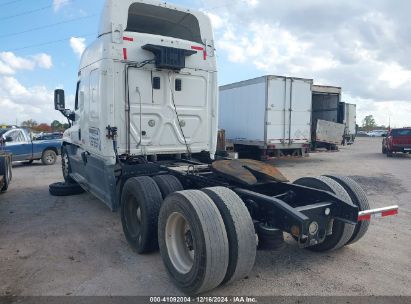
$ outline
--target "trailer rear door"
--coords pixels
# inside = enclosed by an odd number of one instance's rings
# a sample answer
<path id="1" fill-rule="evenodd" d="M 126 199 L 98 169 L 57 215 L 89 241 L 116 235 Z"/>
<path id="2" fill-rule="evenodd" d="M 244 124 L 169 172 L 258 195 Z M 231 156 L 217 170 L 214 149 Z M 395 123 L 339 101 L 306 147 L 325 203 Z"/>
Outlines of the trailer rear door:
<path id="1" fill-rule="evenodd" d="M 304 144 L 310 142 L 311 108 L 311 89 L 312 81 L 304 79 L 268 76 L 267 91 L 268 95 L 267 102 L 267 144 L 271 144 L 280 143 L 288 145 L 295 144 Z"/>

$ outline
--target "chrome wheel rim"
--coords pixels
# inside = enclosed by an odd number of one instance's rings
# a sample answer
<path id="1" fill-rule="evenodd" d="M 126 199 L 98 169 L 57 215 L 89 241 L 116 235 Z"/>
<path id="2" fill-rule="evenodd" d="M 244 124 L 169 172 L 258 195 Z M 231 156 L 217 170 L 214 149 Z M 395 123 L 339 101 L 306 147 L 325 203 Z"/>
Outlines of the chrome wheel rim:
<path id="1" fill-rule="evenodd" d="M 194 255 L 195 253 L 193 240 L 190 226 L 188 222 L 184 216 L 177 212 L 174 212 L 168 217 L 165 230 L 166 240 L 166 245 L 169 257 L 171 262 L 176 270 L 181 273 L 185 274 L 189 272 L 193 266 L 194 262 Z"/>
<path id="2" fill-rule="evenodd" d="M 54 161 L 54 157 L 50 154 L 52 153 L 49 153 L 47 154 L 45 160 L 46 158 L 47 163 L 52 163 Z"/>

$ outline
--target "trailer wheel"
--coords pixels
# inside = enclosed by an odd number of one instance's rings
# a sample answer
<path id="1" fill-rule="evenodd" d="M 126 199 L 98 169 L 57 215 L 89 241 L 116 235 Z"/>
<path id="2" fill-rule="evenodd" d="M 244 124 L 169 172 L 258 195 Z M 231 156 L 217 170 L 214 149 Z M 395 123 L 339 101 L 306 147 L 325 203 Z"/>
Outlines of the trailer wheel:
<path id="1" fill-rule="evenodd" d="M 349 194 L 352 201 L 359 209 L 361 211 L 371 209 L 366 195 L 363 189 L 355 181 L 348 177 L 335 175 L 327 175 L 327 177 L 331 178 L 340 184 L 347 192 Z M 356 225 L 352 236 L 346 245 L 351 244 L 357 241 L 363 237 L 367 231 L 370 223 L 369 221 L 359 221 Z"/>
<path id="2" fill-rule="evenodd" d="M 214 202 L 219 210 L 225 225 L 229 246 L 229 260 L 227 272 L 221 284 L 229 283 L 247 276 L 253 267 L 255 260 L 257 246 L 254 225 L 248 210 L 239 196 L 230 189 L 223 187 L 215 187 L 202 189 Z"/>
<path id="3" fill-rule="evenodd" d="M 126 182 L 123 188 L 121 198 L 121 218 L 123 230 L 126 238 L 131 247 L 139 253 L 146 253 L 154 251 L 158 248 L 157 235 L 157 230 L 158 216 L 162 200 L 161 192 L 153 179 L 147 176 L 129 178 Z"/>
<path id="4" fill-rule="evenodd" d="M 311 246 L 306 248 L 314 251 L 321 252 L 334 250 L 338 249 L 342 247 L 350 240 L 352 236 L 354 231 L 355 225 L 348 224 L 338 220 L 334 218 L 332 229 L 332 234 L 326 236 L 324 241 L 322 243 Z M 342 200 L 346 201 L 351 202 L 351 198 L 345 189 L 338 183 L 332 179 L 324 176 L 318 177 L 304 177 L 297 180 L 292 183 L 313 188 L 328 191 L 333 193 Z"/>
<path id="5" fill-rule="evenodd" d="M 85 192 L 85 191 L 80 185 L 76 184 L 70 184 L 61 182 L 57 182 L 49 185 L 49 191 L 51 195 L 56 196 L 68 196 L 80 194 Z"/>
<path id="6" fill-rule="evenodd" d="M 218 209 L 211 199 L 204 193 L 198 190 L 187 190 L 173 193 L 168 196 L 163 203 L 160 211 L 158 231 L 160 252 L 166 268 L 172 280 L 177 287 L 184 292 L 191 295 L 207 291 L 217 287 L 223 280 L 226 274 L 229 258 L 229 249 L 226 231 L 223 220 Z"/>
<path id="7" fill-rule="evenodd" d="M 163 198 L 164 199 L 170 194 L 174 192 L 184 190 L 184 189 L 181 183 L 175 176 L 171 175 L 158 175 L 153 177 L 153 178 L 160 190 Z"/>
<path id="8" fill-rule="evenodd" d="M 48 149 L 44 151 L 43 152 L 41 160 L 44 166 L 45 165 L 51 165 L 55 164 L 56 160 L 57 160 L 57 156 L 56 152 L 50 149 Z"/>
<path id="9" fill-rule="evenodd" d="M 63 177 L 66 183 L 73 184 L 77 183 L 70 177 L 70 175 L 71 171 L 72 173 L 71 166 L 69 160 L 67 148 L 68 147 L 64 146 L 63 145 L 61 153 L 62 167 L 62 171 Z"/>

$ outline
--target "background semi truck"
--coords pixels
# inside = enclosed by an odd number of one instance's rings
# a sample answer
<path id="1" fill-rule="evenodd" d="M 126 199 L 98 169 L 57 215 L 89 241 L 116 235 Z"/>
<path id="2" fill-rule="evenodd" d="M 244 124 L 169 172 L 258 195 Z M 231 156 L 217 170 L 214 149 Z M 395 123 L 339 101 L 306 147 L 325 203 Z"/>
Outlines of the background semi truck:
<path id="1" fill-rule="evenodd" d="M 312 85 L 312 123 L 311 127 L 312 143 L 312 148 L 321 147 L 333 148 L 340 144 L 352 144 L 354 141 L 356 133 L 356 105 L 347 103 L 341 101 L 341 88 L 339 87 L 316 85 Z"/>
<path id="2" fill-rule="evenodd" d="M 235 150 L 239 152 L 240 157 L 249 156 L 263 157 L 272 156 L 280 156 L 286 154 L 303 155 L 309 146 L 311 136 L 310 132 L 311 118 L 311 91 L 312 79 L 307 79 L 270 75 L 222 86 L 219 89 L 219 128 L 224 129 L 227 140 L 234 144 Z"/>
<path id="3" fill-rule="evenodd" d="M 334 250 L 357 241 L 367 232 L 370 215 L 388 210 L 392 214 L 397 212 L 398 206 L 369 211 L 369 204 L 363 191 L 352 179 L 339 176 L 305 177 L 290 183 L 275 167 L 253 160 L 215 159 L 218 111 L 214 40 L 209 19 L 205 14 L 157 1 L 124 1 L 106 0 L 96 42 L 87 48 L 81 59 L 74 110 L 65 109 L 64 90 L 55 90 L 55 108 L 61 111 L 73 124 L 64 134 L 62 152 L 62 171 L 65 183 L 50 184 L 50 193 L 67 196 L 75 184 L 101 199 L 113 211 L 120 209 L 124 234 L 130 246 L 139 254 L 159 250 L 166 269 L 172 281 L 185 293 L 197 294 L 246 277 L 253 267 L 257 249 L 272 250 L 283 243 L 283 232 L 290 233 L 301 247 L 320 252 Z M 303 80 L 280 79 L 286 92 L 304 95 L 311 82 Z M 293 128 L 281 136 L 286 145 L 293 140 L 304 142 L 309 133 L 303 128 L 301 138 Z M 302 106 L 284 116 L 287 122 L 299 115 L 306 119 L 306 107 Z M 290 104 L 295 101 L 286 94 L 283 102 Z M 262 96 L 259 102 L 268 100 Z"/>

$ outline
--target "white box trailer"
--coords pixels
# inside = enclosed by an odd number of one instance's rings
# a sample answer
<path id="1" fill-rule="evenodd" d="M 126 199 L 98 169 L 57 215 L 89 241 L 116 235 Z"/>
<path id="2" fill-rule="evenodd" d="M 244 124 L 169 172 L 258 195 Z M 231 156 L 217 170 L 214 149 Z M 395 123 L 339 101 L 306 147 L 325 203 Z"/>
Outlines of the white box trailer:
<path id="1" fill-rule="evenodd" d="M 257 78 L 222 86 L 219 89 L 219 128 L 225 130 L 227 140 L 232 141 L 239 152 L 250 151 L 261 153 L 265 156 L 279 156 L 286 153 L 304 154 L 310 142 L 311 108 L 311 87 L 314 80 L 290 77 L 269 75 Z"/>
<path id="2" fill-rule="evenodd" d="M 346 143 L 350 144 L 354 142 L 356 131 L 356 105 L 343 102 L 341 100 L 342 89 L 339 87 L 319 85 L 312 85 L 312 146 L 315 147 L 321 146 L 322 141 L 317 141 L 316 137 L 317 120 L 321 120 L 344 124 L 345 126 L 344 134 L 339 143 L 345 144 Z"/>
<path id="3" fill-rule="evenodd" d="M 356 135 L 357 128 L 356 125 L 356 105 L 354 104 L 345 103 L 345 134 L 344 136 L 345 140 L 348 144 L 352 144 L 354 142 Z"/>

